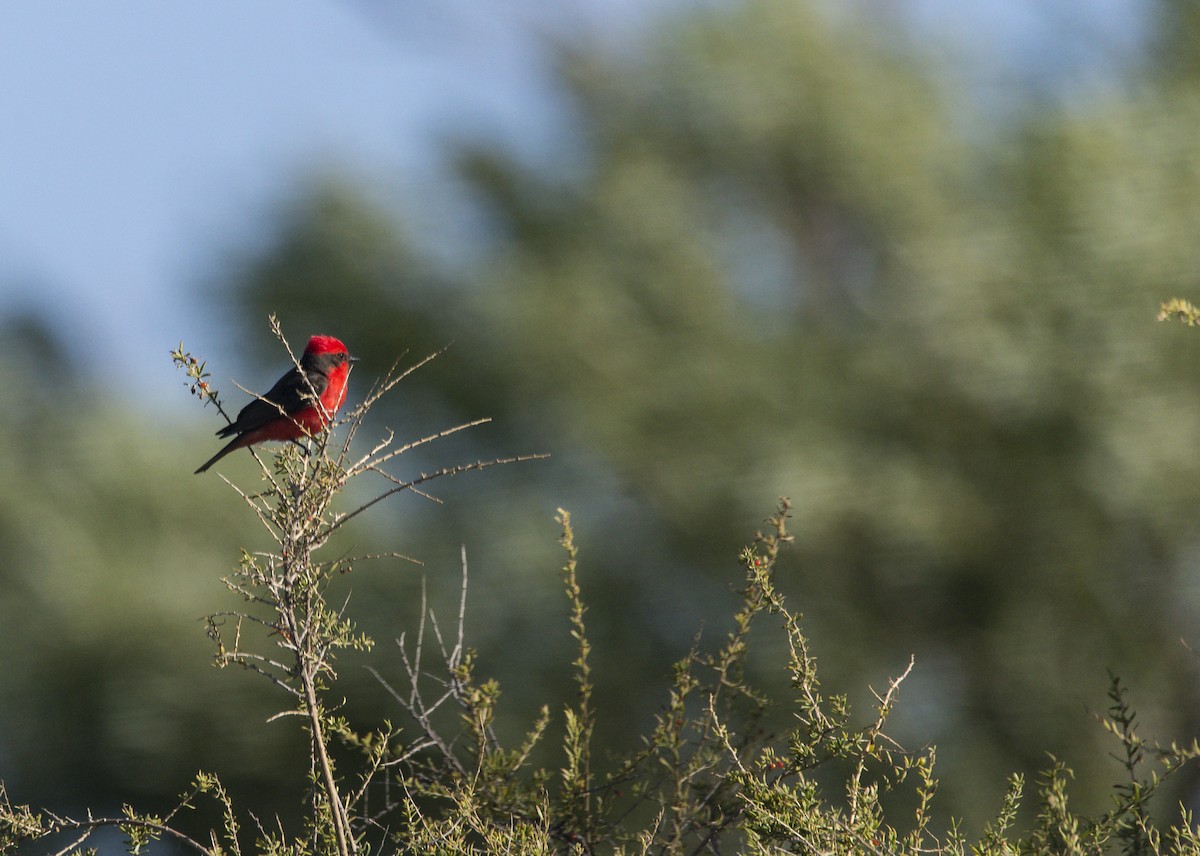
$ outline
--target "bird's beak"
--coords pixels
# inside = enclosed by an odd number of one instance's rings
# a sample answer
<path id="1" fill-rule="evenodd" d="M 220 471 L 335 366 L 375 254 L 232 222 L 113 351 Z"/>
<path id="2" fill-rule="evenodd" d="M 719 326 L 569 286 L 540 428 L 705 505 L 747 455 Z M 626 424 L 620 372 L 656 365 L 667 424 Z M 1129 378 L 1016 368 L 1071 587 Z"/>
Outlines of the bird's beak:
<path id="1" fill-rule="evenodd" d="M 360 358 L 353 356 L 347 356 L 347 362 L 352 364 L 358 362 Z"/>

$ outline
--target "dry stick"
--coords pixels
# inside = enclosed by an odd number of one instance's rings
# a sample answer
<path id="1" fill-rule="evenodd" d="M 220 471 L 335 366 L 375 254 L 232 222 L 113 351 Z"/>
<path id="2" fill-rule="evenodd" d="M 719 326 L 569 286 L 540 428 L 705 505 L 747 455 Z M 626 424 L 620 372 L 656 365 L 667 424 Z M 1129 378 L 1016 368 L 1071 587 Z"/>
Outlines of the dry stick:
<path id="1" fill-rule="evenodd" d="M 392 376 L 399 361 L 399 357 L 395 362 L 384 381 L 350 414 L 352 416 L 365 411 L 384 395 L 408 376 L 447 351 L 450 346 L 449 344 L 432 353 L 397 375 Z"/>
<path id="2" fill-rule="evenodd" d="M 346 469 L 345 463 L 354 439 L 364 422 L 366 411 L 357 408 L 330 426 L 330 430 L 343 424 L 348 426 L 345 439 L 341 446 L 335 461 L 338 468 L 344 470 Z M 394 432 L 386 428 L 388 436 L 369 454 L 374 454 L 391 443 L 394 438 Z M 375 386 L 373 385 L 371 392 L 374 392 Z"/>
<path id="3" fill-rule="evenodd" d="M 417 478 L 407 482 L 403 482 L 377 496 L 353 511 L 341 516 L 318 535 L 313 543 L 320 544 L 334 531 L 353 518 L 385 499 L 404 490 L 408 490 L 434 479 L 478 470 L 497 465 L 549 458 L 549 454 L 532 454 L 485 461 L 478 461 L 472 464 L 444 467 L 428 474 L 423 474 Z"/>
<path id="4" fill-rule="evenodd" d="M 313 677 L 306 668 L 303 672 L 303 683 L 312 732 L 313 742 L 318 753 L 320 765 L 334 822 L 334 828 L 337 839 L 339 853 L 345 856 L 358 850 L 355 846 L 352 850 L 353 838 L 350 834 L 347 810 L 342 803 L 333 776 L 331 764 L 327 754 L 321 720 L 316 698 Z"/>
<path id="5" fill-rule="evenodd" d="M 426 707 L 418 695 L 415 705 L 407 701 L 372 667 L 366 667 L 379 682 L 416 721 L 425 735 L 423 739 L 411 745 L 402 755 L 387 762 L 383 766 L 394 766 L 430 747 L 435 747 L 441 752 L 444 761 L 452 766 L 459 774 L 466 776 L 470 773 L 454 754 L 450 746 L 437 731 L 431 720 L 431 716 L 450 695 L 448 691 L 432 705 Z M 414 674 L 408 661 L 407 652 L 402 652 L 410 681 L 415 682 Z"/>
<path id="6" fill-rule="evenodd" d="M 450 744 L 438 733 L 431 716 L 447 701 L 453 699 L 463 703 L 457 679 L 453 676 L 463 652 L 467 578 L 465 547 L 462 552 L 463 582 L 458 611 L 458 624 L 454 647 L 448 651 L 434 614 L 428 609 L 426 584 L 422 581 L 421 607 L 416 640 L 411 657 L 406 646 L 405 633 L 397 640 L 410 690 L 406 699 L 373 668 L 367 667 L 385 689 L 416 721 L 424 733 L 424 739 L 411 744 L 402 755 L 387 762 L 383 766 L 395 766 L 427 748 L 435 747 L 440 751 L 444 761 L 464 776 L 470 773 L 454 753 Z M 451 676 L 446 682 L 444 691 L 433 703 L 426 703 L 420 689 L 421 668 L 427 615 L 431 623 L 447 670 Z"/>
<path id="7" fill-rule="evenodd" d="M 205 856 L 213 856 L 213 852 L 185 834 L 167 825 L 137 818 L 96 818 L 85 821 L 75 821 L 57 818 L 48 834 L 54 834 L 70 830 L 87 830 L 87 834 L 78 841 L 86 840 L 87 836 L 97 829 L 110 826 L 128 826 L 148 829 L 158 833 L 171 836 Z"/>
<path id="8" fill-rule="evenodd" d="M 460 661 L 463 652 L 465 619 L 467 597 L 468 569 L 465 545 L 462 545 L 461 552 L 462 580 L 460 591 L 460 600 L 457 619 L 457 628 L 456 645 L 454 651 L 454 659 L 456 663 Z"/>
<path id="9" fill-rule="evenodd" d="M 398 364 L 407 352 L 400 355 L 393 364 L 383 379 L 373 383 L 365 399 L 356 407 L 334 425 L 349 424 L 348 434 L 337 459 L 339 466 L 344 466 L 351 442 L 362 425 L 366 414 L 374 403 L 408 376 L 446 351 L 449 345 L 437 350 L 398 374 L 396 372 Z M 358 462 L 348 469 L 353 472 L 361 465 L 368 462 L 377 454 L 390 446 L 394 438 L 394 432 L 388 429 L 388 436 L 380 442 Z"/>
<path id="10" fill-rule="evenodd" d="M 915 664 L 915 655 L 910 655 L 908 666 L 900 676 L 889 679 L 889 687 L 885 695 L 881 696 L 872 690 L 878 702 L 878 716 L 873 724 L 863 729 L 863 733 L 871 735 L 871 741 L 884 739 L 896 746 L 895 742 L 881 733 L 885 722 L 894 704 L 895 697 L 901 684 L 913 671 Z M 850 781 L 849 824 L 853 825 L 857 819 L 859 807 L 859 800 L 862 793 L 862 778 L 866 771 L 867 752 L 863 752 L 859 755 L 855 769 Z"/>
<path id="11" fill-rule="evenodd" d="M 346 554 L 338 561 L 350 565 L 363 561 L 383 559 L 396 559 L 404 561 L 420 566 L 425 566 L 423 561 L 398 552 L 393 551 L 385 553 L 352 555 Z"/>
<path id="12" fill-rule="evenodd" d="M 295 608 L 290 589 L 286 593 L 284 617 L 296 649 L 296 655 L 300 666 L 298 670 L 304 695 L 306 712 L 309 716 L 312 742 L 325 787 L 339 852 L 345 856 L 357 851 L 349 831 L 349 822 L 346 810 L 340 798 L 325 745 L 325 738 L 315 688 L 315 664 L 304 654 L 295 613 Z"/>
<path id="13" fill-rule="evenodd" d="M 290 685 L 267 669 L 269 667 L 286 674 L 290 671 L 285 664 L 256 653 L 241 650 L 239 644 L 235 643 L 235 650 L 218 652 L 216 659 L 224 665 L 228 664 L 237 665 L 247 670 L 259 673 L 290 694 L 299 698 L 301 694 L 296 688 Z M 260 622 L 265 626 L 270 627 L 266 622 Z"/>
<path id="14" fill-rule="evenodd" d="M 362 458 L 348 469 L 342 479 L 343 483 L 349 478 L 363 471 L 374 470 L 388 461 L 413 449 L 438 439 L 446 437 L 463 430 L 492 422 L 491 417 L 485 417 L 455 426 L 421 438 L 394 449 L 381 456 L 373 457 L 375 449 L 371 454 Z"/>
<path id="15" fill-rule="evenodd" d="M 423 575 L 421 582 L 421 609 L 419 621 L 416 646 L 414 651 L 415 671 L 410 670 L 410 676 L 419 675 L 424 643 L 426 620 L 426 613 L 429 608 L 428 604 L 427 583 L 426 579 Z M 413 700 L 419 700 L 419 689 L 417 683 L 412 681 L 412 696 Z M 400 646 L 403 653 L 403 641 L 404 635 L 402 632 Z M 407 666 L 407 656 L 405 656 L 405 663 Z"/>
<path id="16" fill-rule="evenodd" d="M 444 758 L 463 775 L 469 774 L 450 747 L 435 729 L 431 717 L 448 699 L 456 697 L 457 687 L 453 678 L 446 682 L 447 689 L 431 705 L 427 705 L 421 695 L 419 685 L 427 615 L 431 618 L 436 630 L 436 619 L 428 608 L 426 582 L 422 579 L 421 609 L 417 638 L 411 662 L 404 646 L 404 633 L 399 641 L 402 658 L 410 685 L 410 697 L 407 704 L 397 696 L 402 705 L 419 721 L 428 739 L 433 740 L 443 754 Z M 445 659 L 447 670 L 452 676 L 456 665 L 449 659 Z M 445 658 L 444 645 L 441 652 Z"/>
<path id="17" fill-rule="evenodd" d="M 360 428 L 367 413 L 373 404 L 407 377 L 418 369 L 442 354 L 450 346 L 446 346 L 421 360 L 401 373 L 396 374 L 397 367 L 404 354 L 397 358 L 383 379 L 374 383 L 363 401 L 332 426 L 337 427 L 345 424 L 349 425 L 348 435 L 337 459 L 338 466 L 343 466 L 349 450 L 350 443 Z M 362 463 L 389 446 L 394 438 L 394 433 L 389 428 L 387 437 L 378 444 L 357 464 L 350 468 L 352 470 Z"/>
<path id="18" fill-rule="evenodd" d="M 272 537 L 277 535 L 278 526 L 270 517 L 270 512 L 260 507 L 253 497 L 245 492 L 223 474 L 217 473 L 220 478 L 236 492 L 251 508 Z M 266 467 L 255 455 L 260 465 Z"/>
<path id="19" fill-rule="evenodd" d="M 78 852 L 78 848 L 92 835 L 93 830 L 89 830 L 84 831 L 83 835 L 62 849 L 56 852 L 53 856 L 68 856 L 66 854 Z"/>
<path id="20" fill-rule="evenodd" d="M 328 802 L 339 854 L 348 856 L 358 851 L 350 829 L 348 812 L 340 797 L 326 747 L 326 741 L 316 694 L 316 677 L 326 653 L 318 648 L 309 651 L 308 635 L 297 618 L 294 587 L 304 568 L 311 568 L 311 549 L 314 541 L 301 531 L 303 524 L 292 520 L 291 531 L 281 534 L 292 546 L 289 555 L 292 567 L 285 570 L 284 578 L 275 595 L 278 602 L 276 609 L 282 620 L 297 661 L 296 671 L 302 686 L 305 707 L 310 723 L 314 766 L 319 766 Z M 298 542 L 305 542 L 306 549 L 297 555 L 294 546 Z M 302 492 L 307 485 L 297 485 Z"/>
<path id="21" fill-rule="evenodd" d="M 407 484 L 407 489 L 418 496 L 429 501 L 439 505 L 445 504 L 439 497 L 415 487 Z M 371 470 L 393 484 L 399 486 L 406 485 L 403 479 L 392 475 L 382 470 Z"/>

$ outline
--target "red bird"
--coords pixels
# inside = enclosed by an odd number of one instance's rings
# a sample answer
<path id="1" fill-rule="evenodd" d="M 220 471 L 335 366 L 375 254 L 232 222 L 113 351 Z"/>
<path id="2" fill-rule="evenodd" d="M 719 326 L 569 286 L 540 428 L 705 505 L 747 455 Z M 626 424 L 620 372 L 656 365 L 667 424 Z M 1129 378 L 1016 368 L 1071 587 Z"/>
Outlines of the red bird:
<path id="1" fill-rule="evenodd" d="M 324 335 L 314 335 L 310 339 L 299 361 L 299 367 L 289 371 L 265 394 L 244 407 L 233 422 L 216 432 L 218 437 L 235 437 L 194 473 L 203 473 L 231 451 L 266 441 L 292 441 L 315 435 L 328 425 L 333 415 L 344 403 L 348 376 L 355 358 L 349 356 L 346 346 L 339 339 Z M 313 399 L 314 392 L 319 406 Z"/>

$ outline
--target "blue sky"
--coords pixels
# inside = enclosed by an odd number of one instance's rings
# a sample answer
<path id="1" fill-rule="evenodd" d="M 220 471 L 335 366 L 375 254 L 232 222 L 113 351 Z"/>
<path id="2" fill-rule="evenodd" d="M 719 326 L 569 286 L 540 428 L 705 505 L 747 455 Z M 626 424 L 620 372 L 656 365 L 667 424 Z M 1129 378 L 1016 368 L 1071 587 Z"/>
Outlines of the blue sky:
<path id="1" fill-rule="evenodd" d="M 272 202 L 286 191 L 288 180 L 319 162 L 348 162 L 362 174 L 427 180 L 447 135 L 478 135 L 551 145 L 555 97 L 542 64 L 539 36 L 570 31 L 621 35 L 654 7 L 707 0 L 371 0 L 104 0 L 5 0 L 0 12 L 0 313 L 31 306 L 43 310 L 100 369 L 134 365 L 134 385 L 154 397 L 177 382 L 165 353 L 181 339 L 211 359 L 227 345 L 188 291 L 217 267 L 224 251 L 252 240 Z M 1068 64 L 1081 43 L 1123 40 L 1138 0 L 880 0 L 899 4 L 917 27 L 956 39 L 991 69 L 1027 69 Z M 1077 35 L 1073 45 L 1053 31 L 1056 20 L 1070 21 Z"/>
<path id="2" fill-rule="evenodd" d="M 482 2 L 405 3 L 403 16 L 378 3 L 305 0 L 208 0 L 202 3 L 153 0 L 13 0 L 0 5 L 0 240 L 0 312 L 32 306 L 45 311 L 85 353 L 97 349 L 98 363 L 138 365 L 136 383 L 157 386 L 171 370 L 166 350 L 181 338 L 222 345 L 187 292 L 218 262 L 221 251 L 246 240 L 290 178 L 321 161 L 347 162 L 363 174 L 420 174 L 436 161 L 438 140 L 448 133 L 506 134 L 537 117 L 547 88 L 529 18 L 515 2 L 501 15 Z"/>

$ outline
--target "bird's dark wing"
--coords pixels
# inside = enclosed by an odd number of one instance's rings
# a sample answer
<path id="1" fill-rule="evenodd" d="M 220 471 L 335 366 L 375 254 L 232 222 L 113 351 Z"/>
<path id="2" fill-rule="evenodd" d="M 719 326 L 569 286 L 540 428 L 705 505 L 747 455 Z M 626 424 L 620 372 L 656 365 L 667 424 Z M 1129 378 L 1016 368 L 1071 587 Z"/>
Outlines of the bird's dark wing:
<path id="1" fill-rule="evenodd" d="M 294 368 L 287 373 L 262 397 L 254 399 L 240 411 L 235 421 L 217 432 L 218 437 L 226 437 L 253 431 L 282 416 L 296 413 L 313 400 L 313 392 L 319 397 L 328 386 L 328 377 L 317 371 L 307 370 L 307 382 L 298 369 Z"/>

